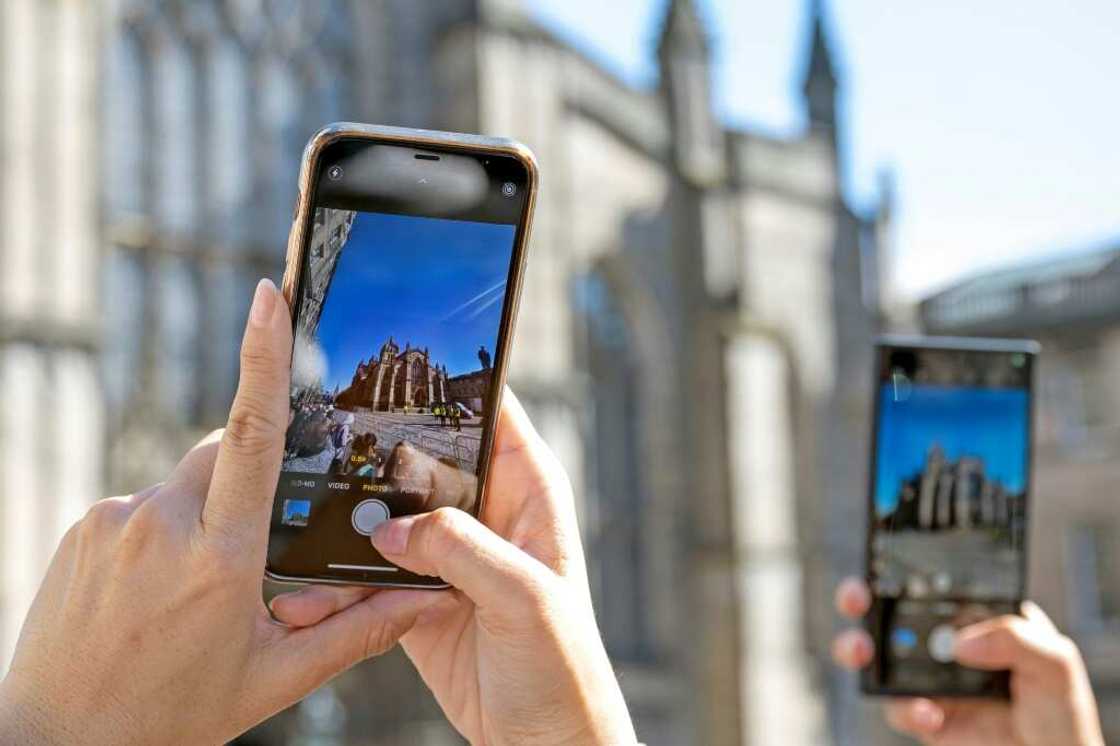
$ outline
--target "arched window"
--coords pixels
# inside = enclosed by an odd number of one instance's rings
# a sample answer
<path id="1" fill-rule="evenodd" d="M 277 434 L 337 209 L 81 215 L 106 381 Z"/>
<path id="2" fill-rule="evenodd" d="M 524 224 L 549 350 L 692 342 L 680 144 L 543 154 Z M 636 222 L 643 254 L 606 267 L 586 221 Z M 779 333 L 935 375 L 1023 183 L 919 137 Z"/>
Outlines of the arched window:
<path id="1" fill-rule="evenodd" d="M 636 384 L 641 373 L 630 329 L 609 283 L 600 273 L 591 273 L 576 281 L 575 303 L 587 326 L 587 362 L 591 391 L 593 436 L 587 440 L 595 448 L 588 456 L 593 484 L 589 544 L 590 566 L 593 570 L 592 583 L 607 648 L 618 660 L 649 661 L 654 655 L 653 637 L 648 618 L 649 610 L 643 520 L 647 506 L 645 477 L 639 451 L 643 439 L 639 431 L 639 388 Z"/>
<path id="2" fill-rule="evenodd" d="M 200 362 L 198 352 L 198 336 L 200 328 L 200 299 L 198 291 L 197 264 L 186 257 L 164 257 L 159 270 L 159 350 L 157 364 L 160 371 L 160 386 L 166 413 L 177 422 L 188 423 L 192 421 L 200 392 L 196 384 L 200 373 Z"/>
<path id="3" fill-rule="evenodd" d="M 104 203 L 106 211 L 115 217 L 140 213 L 144 205 L 143 164 L 144 118 L 143 101 L 145 85 L 145 60 L 139 39 L 130 29 L 123 29 L 111 37 L 107 46 L 107 56 L 103 128 L 105 139 L 103 147 Z"/>
<path id="4" fill-rule="evenodd" d="M 145 96 L 148 72 L 142 42 L 133 29 L 125 27 L 113 34 L 106 46 L 106 54 L 103 117 L 103 211 L 110 223 L 109 239 L 114 242 L 126 238 L 127 227 L 141 216 L 148 204 L 145 194 Z M 128 246 L 112 245 L 102 269 L 103 325 L 113 332 L 106 335 L 102 359 L 108 415 L 111 422 L 120 419 L 124 406 L 136 392 L 139 383 L 137 373 L 141 366 L 145 283 L 139 256 Z"/>
<path id="5" fill-rule="evenodd" d="M 261 141 L 256 147 L 263 148 L 265 156 L 258 165 L 262 169 L 259 192 L 263 201 L 262 212 L 263 224 L 257 227 L 266 233 L 259 237 L 280 245 L 286 239 L 295 189 L 299 162 L 305 138 L 301 122 L 301 91 L 288 63 L 277 55 L 271 55 L 264 60 L 260 69 L 257 131 Z"/>
<path id="6" fill-rule="evenodd" d="M 198 218 L 196 201 L 198 173 L 194 149 L 196 90 L 197 78 L 193 61 L 183 38 L 172 29 L 160 29 L 152 34 L 153 76 L 154 132 L 154 152 L 150 155 L 156 164 L 155 197 L 156 218 L 160 227 L 171 235 L 184 235 L 195 226 Z"/>
<path id="7" fill-rule="evenodd" d="M 350 67 L 338 62 L 349 57 L 348 30 L 323 49 L 324 29 L 351 29 L 349 3 L 302 0 L 194 0 L 190 3 L 136 2 L 110 5 L 104 54 L 103 127 L 104 233 L 109 239 L 102 284 L 106 297 L 104 374 L 110 401 L 111 453 L 127 456 L 135 450 L 116 443 L 164 442 L 170 451 L 183 445 L 164 435 L 181 432 L 185 441 L 221 422 L 236 384 L 237 349 L 252 288 L 262 275 L 280 279 L 301 151 L 310 132 L 349 108 Z M 143 474 L 143 464 L 112 462 L 109 474 Z"/>
<path id="8" fill-rule="evenodd" d="M 129 401 L 136 393 L 138 386 L 138 373 L 141 368 L 140 343 L 144 333 L 143 322 L 143 294 L 145 289 L 143 269 L 135 252 L 122 250 L 109 252 L 102 274 L 103 324 L 111 333 L 105 335 L 106 344 L 102 356 L 107 410 L 111 423 L 120 420 Z"/>
<path id="9" fill-rule="evenodd" d="M 207 139 L 207 152 L 202 155 L 210 161 L 207 170 L 211 179 L 207 212 L 213 222 L 209 229 L 224 249 L 247 240 L 250 221 L 246 220 L 245 210 L 252 197 L 251 139 L 252 127 L 249 109 L 251 99 L 246 93 L 250 84 L 246 67 L 245 50 L 234 37 L 223 34 L 209 49 L 205 65 L 209 90 L 210 130 Z"/>

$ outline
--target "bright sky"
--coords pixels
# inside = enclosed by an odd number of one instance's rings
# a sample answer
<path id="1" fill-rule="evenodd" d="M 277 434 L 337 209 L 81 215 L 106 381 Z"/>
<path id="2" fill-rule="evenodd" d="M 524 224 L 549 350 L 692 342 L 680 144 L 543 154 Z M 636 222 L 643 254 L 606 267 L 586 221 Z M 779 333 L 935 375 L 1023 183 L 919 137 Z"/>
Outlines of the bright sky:
<path id="1" fill-rule="evenodd" d="M 477 370 L 482 366 L 477 355 L 480 344 L 494 355 L 515 226 L 509 225 L 367 213 L 359 213 L 344 247 L 324 304 L 317 335 L 328 365 L 323 381 L 326 390 L 349 387 L 358 363 L 376 356 L 391 335 L 403 353 L 406 344 L 429 349 L 432 364 L 446 365 L 449 377 Z"/>
<path id="2" fill-rule="evenodd" d="M 981 459 L 986 477 L 1001 484 L 1013 494 L 1024 490 L 1027 475 L 1028 393 L 1026 389 L 914 385 L 905 399 L 898 399 L 891 383 L 883 383 L 880 389 L 880 428 L 877 439 L 875 501 L 880 516 L 893 511 L 897 504 L 902 482 L 913 478 L 922 471 L 930 448 L 936 443 L 951 463 L 966 455 Z"/>
<path id="3" fill-rule="evenodd" d="M 1109 239 L 1120 240 L 1120 96 L 1116 95 L 1120 56 L 1120 3 L 1113 0 L 940 0 L 936 1 L 831 0 L 827 4 L 846 92 L 848 187 L 858 204 L 875 198 L 877 172 L 886 165 L 895 171 L 898 195 L 893 283 L 902 296 L 919 297 L 963 275 L 1026 258 L 1079 251 Z M 717 42 L 716 82 L 719 108 L 727 123 L 777 133 L 793 133 L 802 125 L 799 78 L 805 44 L 807 0 L 699 0 Z M 537 17 L 634 84 L 651 84 L 657 79 L 653 51 L 665 0 L 523 0 Z"/>

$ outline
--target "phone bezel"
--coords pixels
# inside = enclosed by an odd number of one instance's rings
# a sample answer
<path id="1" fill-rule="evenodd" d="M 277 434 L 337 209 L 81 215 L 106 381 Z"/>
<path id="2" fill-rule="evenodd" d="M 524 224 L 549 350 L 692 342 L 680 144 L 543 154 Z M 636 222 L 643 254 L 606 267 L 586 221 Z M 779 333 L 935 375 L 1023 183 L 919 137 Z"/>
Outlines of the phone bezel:
<path id="1" fill-rule="evenodd" d="M 290 309 L 294 328 L 304 257 L 309 245 L 314 214 L 315 192 L 322 154 L 331 145 L 343 140 L 361 140 L 373 143 L 457 153 L 479 157 L 490 155 L 512 157 L 520 163 L 526 174 L 525 197 L 517 225 L 511 257 L 508 295 L 498 336 L 500 341 L 494 357 L 494 376 L 492 391 L 500 395 L 505 386 L 510 351 L 523 284 L 525 262 L 539 182 L 539 168 L 535 157 L 529 147 L 510 139 L 467 134 L 346 122 L 328 124 L 311 137 L 304 151 L 301 163 L 298 191 L 286 254 L 286 264 L 281 289 Z M 266 558 L 265 577 L 277 583 L 434 589 L 449 588 L 449 584 L 438 578 L 405 582 L 394 580 L 392 572 L 365 571 L 363 575 L 380 577 L 357 579 L 294 575 L 275 572 L 269 567 Z M 481 516 L 487 494 L 488 478 L 493 456 L 493 443 L 496 426 L 496 415 L 487 426 L 480 444 L 478 479 L 478 498 L 472 515 Z M 500 410 L 501 402 L 497 402 L 494 408 L 495 416 Z"/>
<path id="2" fill-rule="evenodd" d="M 1028 584 L 1029 556 L 1029 530 L 1033 512 L 1034 490 L 1033 477 L 1036 404 L 1037 362 L 1041 347 L 1037 341 L 1021 339 L 978 338 L 908 335 L 883 335 L 876 338 L 873 349 L 872 384 L 872 416 L 868 475 L 867 482 L 864 542 L 864 580 L 871 589 L 872 523 L 875 507 L 875 477 L 878 461 L 880 406 L 879 390 L 881 385 L 879 364 L 884 351 L 896 349 L 957 351 L 1002 354 L 1024 353 L 1029 358 L 1026 466 L 1027 470 L 1024 502 L 1026 510 L 1022 550 L 1020 557 L 1020 584 L 1017 597 L 1011 603 L 1017 606 L 1022 604 Z M 1000 691 L 986 693 L 934 687 L 926 689 L 900 688 L 876 684 L 868 668 L 863 670 L 860 677 L 860 692 L 869 696 L 904 696 L 962 698 L 1006 698 L 1004 682 L 997 682 Z M 863 627 L 872 638 L 876 656 L 882 648 L 882 641 L 877 638 L 876 630 L 871 629 L 870 615 L 864 615 Z M 990 672 L 997 677 L 1002 672 Z"/>

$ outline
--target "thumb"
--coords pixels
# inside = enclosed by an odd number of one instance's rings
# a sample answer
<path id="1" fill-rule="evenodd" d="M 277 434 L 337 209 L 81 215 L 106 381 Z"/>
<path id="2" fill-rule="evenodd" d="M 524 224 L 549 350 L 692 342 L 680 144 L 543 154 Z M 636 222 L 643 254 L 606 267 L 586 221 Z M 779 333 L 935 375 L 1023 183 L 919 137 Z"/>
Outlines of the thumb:
<path id="1" fill-rule="evenodd" d="M 270 280 L 262 279 L 256 289 L 241 349 L 241 368 L 238 388 L 218 450 L 213 475 L 202 515 L 203 528 L 215 528 L 224 533 L 240 535 L 247 531 L 253 531 L 263 553 L 271 504 L 277 483 L 287 422 L 291 345 L 291 318 L 286 304 Z"/>
<path id="2" fill-rule="evenodd" d="M 395 519 L 378 524 L 371 538 L 375 547 L 383 556 L 407 570 L 423 575 L 438 576 L 467 595 L 477 606 L 502 608 L 519 599 L 536 595 L 542 583 L 547 582 L 548 569 L 529 555 L 497 535 L 470 515 L 458 509 L 445 507 L 429 513 Z"/>
<path id="3" fill-rule="evenodd" d="M 1025 618 L 1014 615 L 1005 615 L 965 627 L 957 635 L 954 652 L 957 661 L 965 666 L 987 670 L 1009 669 L 1015 671 L 1050 675 L 1065 670 L 1076 661 L 1077 651 L 1071 642 L 1057 631 L 1053 625 L 1038 618 Z"/>

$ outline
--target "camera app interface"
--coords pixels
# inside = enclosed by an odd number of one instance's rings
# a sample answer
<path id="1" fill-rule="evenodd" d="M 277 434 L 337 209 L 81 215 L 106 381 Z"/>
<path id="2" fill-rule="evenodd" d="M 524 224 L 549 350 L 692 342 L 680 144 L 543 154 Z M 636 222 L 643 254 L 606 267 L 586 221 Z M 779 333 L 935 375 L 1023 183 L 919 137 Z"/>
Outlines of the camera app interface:
<path id="1" fill-rule="evenodd" d="M 966 669 L 953 663 L 954 630 L 991 616 L 1014 612 L 1022 594 L 1030 439 L 1030 356 L 1023 353 L 884 348 L 880 352 L 875 463 L 872 482 L 873 511 L 869 546 L 870 576 L 875 600 L 870 618 L 879 649 L 871 673 L 876 687 L 900 691 L 939 691 L 984 694 L 998 691 L 1002 685 L 999 674 Z"/>
<path id="2" fill-rule="evenodd" d="M 274 506 L 270 566 L 282 574 L 361 578 L 362 571 L 399 572 L 376 554 L 368 538 L 376 525 L 387 518 L 449 506 L 472 512 L 478 497 L 477 470 L 488 421 L 494 410 L 492 381 L 516 225 L 317 207 L 307 250 L 295 324 L 290 415 L 282 471 Z"/>

